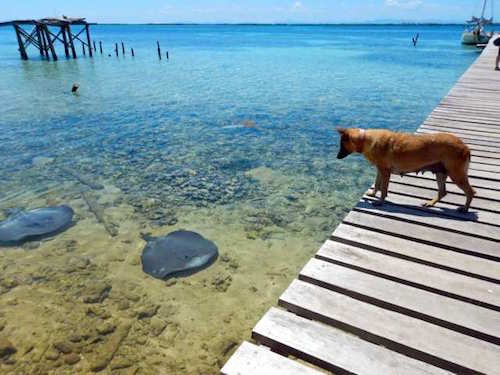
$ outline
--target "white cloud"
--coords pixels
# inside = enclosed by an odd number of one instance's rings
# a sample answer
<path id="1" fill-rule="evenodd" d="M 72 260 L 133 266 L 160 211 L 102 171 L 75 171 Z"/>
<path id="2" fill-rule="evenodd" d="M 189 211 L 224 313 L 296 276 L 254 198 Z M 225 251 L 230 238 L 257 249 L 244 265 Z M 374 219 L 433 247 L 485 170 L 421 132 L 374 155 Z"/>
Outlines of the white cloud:
<path id="1" fill-rule="evenodd" d="M 301 11 L 299 10 L 303 9 L 303 5 L 301 1 L 295 1 L 292 5 L 292 11 Z"/>
<path id="2" fill-rule="evenodd" d="M 421 0 L 385 0 L 385 5 L 389 7 L 394 7 L 408 10 L 412 10 L 417 8 L 421 6 L 424 2 Z"/>

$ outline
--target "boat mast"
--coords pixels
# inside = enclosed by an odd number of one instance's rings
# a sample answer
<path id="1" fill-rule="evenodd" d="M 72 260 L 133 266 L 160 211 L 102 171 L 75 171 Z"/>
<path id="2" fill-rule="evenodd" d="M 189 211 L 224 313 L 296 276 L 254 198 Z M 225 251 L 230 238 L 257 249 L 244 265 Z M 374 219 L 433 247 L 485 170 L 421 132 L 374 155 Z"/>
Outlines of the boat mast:
<path id="1" fill-rule="evenodd" d="M 481 21 L 482 19 L 483 21 L 485 12 L 487 1 L 487 0 L 484 0 L 483 5 L 481 17 Z"/>

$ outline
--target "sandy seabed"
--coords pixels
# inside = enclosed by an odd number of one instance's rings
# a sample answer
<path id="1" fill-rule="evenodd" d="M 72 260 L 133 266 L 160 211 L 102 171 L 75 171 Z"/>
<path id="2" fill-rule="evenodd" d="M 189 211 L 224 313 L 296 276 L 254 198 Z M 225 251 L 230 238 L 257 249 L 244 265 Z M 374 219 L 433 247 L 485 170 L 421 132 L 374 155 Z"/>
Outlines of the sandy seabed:
<path id="1" fill-rule="evenodd" d="M 346 212 L 349 200 L 332 192 L 327 195 L 310 190 L 290 196 L 288 189 L 291 178 L 268 168 L 257 168 L 247 174 L 273 193 L 257 208 L 250 202 L 242 201 L 229 206 L 196 207 L 188 206 L 176 208 L 176 219 L 165 225 L 150 226 L 150 221 L 121 199 L 121 191 L 110 184 L 99 192 L 88 191 L 83 194 L 69 183 L 32 197 L 18 197 L 24 201 L 29 200 L 32 207 L 68 203 L 75 211 L 74 226 L 55 237 L 14 247 L 0 249 L 0 351 L 3 355 L 0 372 L 10 374 L 83 374 L 95 372 L 106 374 L 216 374 L 242 340 L 249 339 L 252 328 L 267 309 L 276 304 L 280 295 Z M 219 249 L 219 257 L 212 266 L 192 276 L 161 281 L 142 273 L 140 256 L 145 245 L 144 235 L 164 235 L 176 229 L 192 230 L 215 242 Z M 92 209 L 82 195 L 91 196 L 100 213 Z M 145 202 L 154 210 L 155 200 L 146 198 Z M 15 199 L 8 203 L 16 207 Z"/>

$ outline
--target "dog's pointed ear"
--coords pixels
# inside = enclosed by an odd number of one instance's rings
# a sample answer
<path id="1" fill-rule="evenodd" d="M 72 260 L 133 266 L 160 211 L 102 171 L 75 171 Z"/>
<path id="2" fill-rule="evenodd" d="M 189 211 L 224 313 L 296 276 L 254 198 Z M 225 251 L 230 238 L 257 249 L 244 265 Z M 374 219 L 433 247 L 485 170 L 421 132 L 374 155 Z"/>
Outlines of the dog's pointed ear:
<path id="1" fill-rule="evenodd" d="M 347 139 L 349 138 L 349 134 L 348 129 L 342 128 L 343 127 L 339 127 L 338 126 L 337 131 L 342 138 Z"/>

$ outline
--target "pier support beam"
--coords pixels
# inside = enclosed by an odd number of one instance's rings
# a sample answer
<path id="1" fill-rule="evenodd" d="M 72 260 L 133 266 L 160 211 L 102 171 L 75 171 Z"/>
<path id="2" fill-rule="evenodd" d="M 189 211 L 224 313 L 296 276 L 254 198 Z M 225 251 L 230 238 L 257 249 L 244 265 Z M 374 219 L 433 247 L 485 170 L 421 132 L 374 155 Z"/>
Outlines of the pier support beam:
<path id="1" fill-rule="evenodd" d="M 66 58 L 69 58 L 69 54 L 68 43 L 65 28 L 65 26 L 61 26 L 61 30 L 60 33 L 62 34 L 64 49 Z"/>
<path id="2" fill-rule="evenodd" d="M 44 55 L 43 45 L 41 36 L 40 29 L 39 25 L 35 25 L 35 28 L 37 37 L 38 45 L 40 53 L 40 55 Z"/>
<path id="3" fill-rule="evenodd" d="M 89 30 L 89 26 L 87 25 L 85 25 L 86 39 L 87 37 L 87 44 L 89 52 L 89 56 L 92 57 L 93 57 L 93 54 L 91 44 L 91 40 Z"/>
<path id="4" fill-rule="evenodd" d="M 25 48 L 24 43 L 22 39 L 20 28 L 18 25 L 14 25 L 14 28 L 16 32 L 17 42 L 18 40 L 19 51 L 22 59 L 24 60 L 28 60 L 28 57 Z"/>
<path id="5" fill-rule="evenodd" d="M 73 38 L 69 24 L 68 26 L 67 24 L 66 29 L 69 38 L 69 42 L 72 53 L 73 58 L 76 59 L 77 57 L 76 52 L 73 41 Z"/>
<path id="6" fill-rule="evenodd" d="M 46 24 L 42 25 L 42 29 L 46 37 L 52 56 L 53 60 L 56 61 L 58 60 L 57 55 L 51 38 L 50 33 Z"/>

